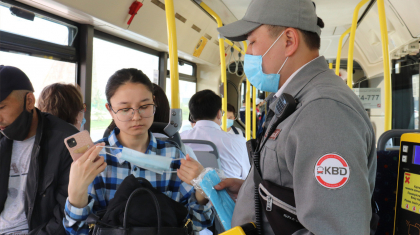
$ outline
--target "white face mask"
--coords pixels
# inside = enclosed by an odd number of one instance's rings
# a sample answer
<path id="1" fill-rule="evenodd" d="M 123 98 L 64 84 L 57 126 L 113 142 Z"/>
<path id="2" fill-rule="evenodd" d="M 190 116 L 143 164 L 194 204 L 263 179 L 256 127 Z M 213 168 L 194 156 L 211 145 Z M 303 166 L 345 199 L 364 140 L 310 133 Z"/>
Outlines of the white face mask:
<path id="1" fill-rule="evenodd" d="M 146 154 L 126 147 L 120 148 L 104 146 L 100 153 L 103 154 L 107 154 L 129 162 L 141 168 L 155 172 L 159 174 L 168 173 L 172 173 L 177 172 L 172 169 L 172 162 L 182 160 L 180 159 L 174 159 L 167 157 L 156 155 Z M 116 149 L 122 149 L 120 156 L 111 154 L 111 153 L 105 151 L 105 148 Z"/>

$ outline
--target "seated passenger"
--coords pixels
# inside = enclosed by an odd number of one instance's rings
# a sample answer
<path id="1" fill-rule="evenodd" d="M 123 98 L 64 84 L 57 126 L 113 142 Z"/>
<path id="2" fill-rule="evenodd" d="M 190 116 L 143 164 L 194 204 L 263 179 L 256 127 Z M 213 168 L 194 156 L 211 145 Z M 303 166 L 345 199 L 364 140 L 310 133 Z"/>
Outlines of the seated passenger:
<path id="1" fill-rule="evenodd" d="M 227 106 L 227 132 L 231 134 L 243 136 L 244 138 L 244 134 L 241 129 L 237 128 L 233 126 L 234 122 L 237 118 L 236 117 L 236 111 L 233 105 L 232 105 L 228 103 Z"/>
<path id="2" fill-rule="evenodd" d="M 67 195 L 70 168 L 72 159 L 64 143 L 65 138 L 78 132 L 75 127 L 50 114 L 43 113 L 35 107 L 34 89 L 28 77 L 20 70 L 14 67 L 0 65 L 0 179 L 0 234 L 49 234 L 53 235 L 66 234 L 61 222 L 64 216 L 63 209 Z"/>
<path id="3" fill-rule="evenodd" d="M 192 96 L 189 102 L 189 108 L 192 116 L 196 123 L 192 130 L 184 131 L 181 135 L 181 139 L 190 139 L 205 140 L 213 142 L 217 146 L 220 157 L 221 167 L 227 177 L 234 178 L 245 179 L 249 173 L 250 165 L 246 147 L 246 141 L 242 136 L 232 135 L 220 129 L 222 114 L 221 108 L 222 106 L 222 99 L 211 90 L 204 90 L 198 92 Z M 195 151 L 208 150 L 201 145 L 193 144 L 187 144 Z"/>
<path id="4" fill-rule="evenodd" d="M 181 166 L 177 173 L 165 173 L 161 175 L 139 167 L 126 161 L 117 158 L 111 155 L 120 155 L 123 147 L 149 154 L 159 155 L 175 159 L 183 158 L 184 154 L 172 144 L 156 139 L 149 130 L 153 122 L 156 106 L 153 99 L 153 86 L 149 79 L 142 71 L 135 69 L 121 69 L 109 78 L 105 89 L 107 101 L 106 107 L 117 125 L 108 137 L 97 142 L 103 142 L 96 146 L 104 146 L 104 142 L 111 147 L 120 149 L 106 149 L 107 154 L 97 157 L 102 148 L 93 148 L 88 151 L 73 164 L 70 171 L 69 194 L 65 207 L 65 217 L 63 222 L 69 234 L 88 234 L 89 230 L 86 221 L 89 214 L 105 208 L 114 197 L 116 190 L 124 179 L 131 174 L 137 177 L 143 177 L 150 181 L 152 185 L 158 186 L 157 189 L 174 200 L 183 204 L 187 207 L 193 222 L 194 230 L 198 231 L 211 225 L 214 217 L 211 204 L 198 192 L 191 186 L 191 180 L 197 177 L 203 168 L 199 163 L 188 156 L 181 160 Z"/>
<path id="5" fill-rule="evenodd" d="M 66 84 L 54 83 L 44 88 L 39 96 L 37 107 L 43 112 L 49 113 L 75 126 L 79 130 L 82 128 L 86 121 L 84 114 L 86 110 L 86 104 L 83 103 L 83 99 L 82 95 L 79 90 L 76 86 L 70 84 Z"/>

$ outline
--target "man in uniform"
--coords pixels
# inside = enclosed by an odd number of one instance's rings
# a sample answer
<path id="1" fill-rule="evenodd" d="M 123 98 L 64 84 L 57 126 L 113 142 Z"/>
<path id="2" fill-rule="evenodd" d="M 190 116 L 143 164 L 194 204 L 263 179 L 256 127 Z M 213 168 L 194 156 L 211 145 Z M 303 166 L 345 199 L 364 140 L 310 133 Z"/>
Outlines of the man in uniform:
<path id="1" fill-rule="evenodd" d="M 243 19 L 218 29 L 223 36 L 234 41 L 248 40 L 249 44 L 246 57 L 244 69 L 247 77 L 254 86 L 261 90 L 273 92 L 267 99 L 269 107 L 265 129 L 279 112 L 276 104 L 281 94 L 286 93 L 292 95 L 298 103 L 295 112 L 279 124 L 262 149 L 260 162 L 262 178 L 275 184 L 293 189 L 296 206 L 296 215 L 303 228 L 292 234 L 338 234 L 342 235 L 369 234 L 371 214 L 371 197 L 374 188 L 376 169 L 376 154 L 374 133 L 367 114 L 358 98 L 327 65 L 325 58 L 319 55 L 321 29 L 323 25 L 322 20 L 316 16 L 314 4 L 309 0 L 253 0 L 250 5 Z M 237 201 L 232 221 L 232 227 L 255 221 L 254 202 L 254 166 L 245 182 L 238 179 L 226 179 L 214 188 L 219 189 L 226 188 L 232 194 L 236 194 Z M 265 215 L 266 208 L 262 208 L 263 214 L 262 222 L 265 234 L 274 234 Z"/>

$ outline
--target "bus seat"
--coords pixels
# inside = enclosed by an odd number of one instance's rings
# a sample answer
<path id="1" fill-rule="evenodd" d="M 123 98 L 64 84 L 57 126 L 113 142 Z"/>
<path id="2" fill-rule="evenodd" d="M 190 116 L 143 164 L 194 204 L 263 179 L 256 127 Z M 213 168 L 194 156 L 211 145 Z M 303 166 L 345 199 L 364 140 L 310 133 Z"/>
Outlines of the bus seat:
<path id="1" fill-rule="evenodd" d="M 154 122 L 150 128 L 149 130 L 153 133 L 158 133 L 167 136 L 167 138 L 159 138 L 159 139 L 173 143 L 176 146 L 185 154 L 186 153 L 184 145 L 178 132 L 177 132 L 171 136 L 168 136 L 168 135 L 165 131 L 166 126 L 168 126 L 168 123 Z"/>
<path id="2" fill-rule="evenodd" d="M 397 180 L 398 168 L 399 154 L 399 150 L 394 150 L 390 151 L 377 151 L 377 170 L 375 187 L 374 191 L 373 196 L 377 204 L 379 209 L 378 214 L 380 218 L 377 229 L 376 234 L 393 234 L 394 219 L 395 213 L 395 206 L 396 194 Z"/>
<path id="3" fill-rule="evenodd" d="M 205 145 L 211 149 L 213 150 L 203 151 L 197 151 L 191 146 L 195 153 L 198 161 L 205 167 L 209 167 L 213 168 L 220 169 L 220 164 L 219 153 L 217 148 L 215 144 L 209 141 L 204 140 L 188 139 L 184 139 L 181 141 L 185 144 L 204 145 Z"/>
<path id="4" fill-rule="evenodd" d="M 380 218 L 376 234 L 393 234 L 393 228 L 394 224 L 396 192 L 398 168 L 399 154 L 399 150 L 395 150 L 395 148 L 390 149 L 386 147 L 387 142 L 392 138 L 400 138 L 403 133 L 420 132 L 420 130 L 406 129 L 395 129 L 383 133 L 378 140 L 377 149 L 377 170 L 375 187 L 373 196 L 379 208 L 378 214 Z"/>
<path id="5" fill-rule="evenodd" d="M 399 138 L 402 134 L 407 133 L 420 132 L 420 130 L 410 129 L 392 129 L 394 130 L 390 130 L 383 133 L 378 140 L 377 147 L 377 151 L 381 151 L 386 150 L 386 145 L 388 141 L 392 138 Z"/>

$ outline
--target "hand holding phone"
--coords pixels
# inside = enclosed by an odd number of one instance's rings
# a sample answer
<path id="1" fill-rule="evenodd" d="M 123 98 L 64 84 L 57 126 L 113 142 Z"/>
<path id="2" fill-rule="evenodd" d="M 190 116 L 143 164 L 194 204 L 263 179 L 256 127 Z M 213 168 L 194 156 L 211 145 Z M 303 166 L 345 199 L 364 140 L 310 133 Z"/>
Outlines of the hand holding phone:
<path id="1" fill-rule="evenodd" d="M 68 192 L 69 198 L 70 203 L 74 206 L 78 208 L 82 208 L 86 206 L 88 202 L 88 187 L 93 181 L 97 175 L 101 173 L 105 169 L 107 165 L 105 161 L 104 157 L 97 157 L 102 148 L 99 148 L 106 144 L 103 143 L 95 145 L 98 147 L 92 147 L 88 150 L 80 157 L 72 163 L 70 171 L 69 180 Z"/>
<path id="2" fill-rule="evenodd" d="M 75 161 L 81 157 L 84 153 L 94 146 L 93 142 L 90 137 L 89 132 L 86 130 L 83 131 L 78 133 L 74 135 L 67 137 L 64 141 L 65 144 L 70 153 L 70 154 L 73 159 L 73 161 Z"/>

